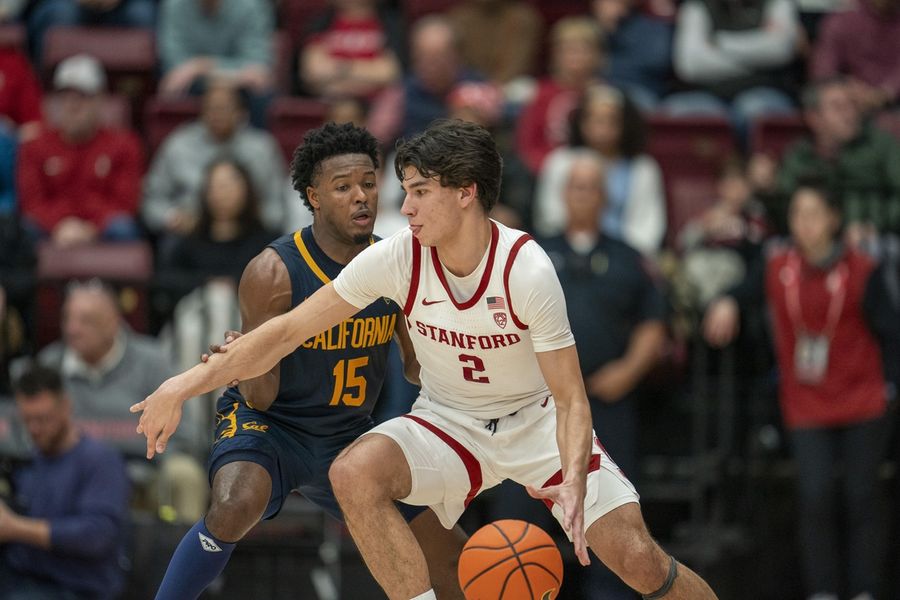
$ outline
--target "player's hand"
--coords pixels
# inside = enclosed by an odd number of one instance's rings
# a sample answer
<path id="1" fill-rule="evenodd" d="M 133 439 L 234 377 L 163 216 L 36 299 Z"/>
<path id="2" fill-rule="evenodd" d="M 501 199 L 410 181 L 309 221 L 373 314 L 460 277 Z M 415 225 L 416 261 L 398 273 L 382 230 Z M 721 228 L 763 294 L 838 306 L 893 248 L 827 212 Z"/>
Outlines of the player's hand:
<path id="1" fill-rule="evenodd" d="M 581 565 L 586 566 L 590 563 L 584 532 L 584 508 L 585 486 L 584 482 L 570 481 L 564 481 L 560 484 L 539 489 L 526 485 L 526 492 L 533 498 L 543 500 L 549 500 L 560 506 L 563 512 L 563 528 L 572 538 L 576 555 Z"/>
<path id="2" fill-rule="evenodd" d="M 129 408 L 132 413 L 142 412 L 136 431 L 140 434 L 144 434 L 147 439 L 147 458 L 152 459 L 155 454 L 164 452 L 169 439 L 178 427 L 182 413 L 182 405 L 184 400 L 175 390 L 173 379 L 168 379 L 160 387 L 143 401 L 135 404 Z"/>
<path id="3" fill-rule="evenodd" d="M 224 343 L 220 345 L 218 344 L 209 344 L 209 350 L 210 354 L 201 354 L 201 361 L 205 363 L 210 359 L 211 354 L 222 353 L 227 352 L 227 346 L 243 334 L 239 331 L 229 330 L 225 332 Z M 233 380 L 229 385 L 229 387 L 236 387 L 240 384 L 238 380 Z"/>

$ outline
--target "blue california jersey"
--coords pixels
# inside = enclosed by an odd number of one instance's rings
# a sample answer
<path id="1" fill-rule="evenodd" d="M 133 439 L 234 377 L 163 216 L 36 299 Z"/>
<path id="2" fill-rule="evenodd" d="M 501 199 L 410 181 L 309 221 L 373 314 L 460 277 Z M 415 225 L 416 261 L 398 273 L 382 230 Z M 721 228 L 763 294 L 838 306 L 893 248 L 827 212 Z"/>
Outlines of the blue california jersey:
<path id="1" fill-rule="evenodd" d="M 265 414 L 272 421 L 316 435 L 326 435 L 371 423 L 371 413 L 384 381 L 389 348 L 401 309 L 392 301 L 382 299 L 326 332 L 304 342 L 280 362 L 280 385 L 277 397 Z M 291 235 L 283 236 L 268 245 L 279 254 L 288 270 L 292 288 L 292 306 L 296 306 L 338 275 L 343 266 L 329 258 L 315 242 L 311 229 L 307 227 Z M 229 388 L 224 395 L 227 399 L 245 403 L 237 388 Z"/>

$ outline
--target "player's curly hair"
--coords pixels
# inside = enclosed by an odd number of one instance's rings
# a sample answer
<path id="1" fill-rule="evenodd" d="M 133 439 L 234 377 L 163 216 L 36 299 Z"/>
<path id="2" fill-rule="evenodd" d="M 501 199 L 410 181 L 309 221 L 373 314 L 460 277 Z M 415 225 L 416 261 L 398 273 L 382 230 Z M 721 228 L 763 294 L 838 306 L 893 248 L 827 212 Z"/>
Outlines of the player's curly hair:
<path id="1" fill-rule="evenodd" d="M 305 133 L 302 144 L 295 149 L 291 164 L 291 179 L 293 188 L 298 192 L 305 206 L 311 211 L 313 210 L 306 193 L 307 187 L 316 185 L 315 180 L 321 173 L 321 163 L 330 157 L 348 154 L 365 154 L 370 157 L 376 170 L 379 165 L 377 141 L 371 133 L 364 129 L 349 123 L 343 124 L 328 123 Z"/>
<path id="2" fill-rule="evenodd" d="M 476 195 L 487 214 L 498 201 L 502 174 L 502 160 L 492 136 L 486 129 L 476 124 L 459 120 L 442 119 L 434 122 L 423 132 L 409 139 L 398 143 L 394 167 L 398 178 L 403 181 L 405 167 L 412 166 L 425 178 L 437 177 L 443 187 L 463 187 L 475 183 L 477 187 Z"/>

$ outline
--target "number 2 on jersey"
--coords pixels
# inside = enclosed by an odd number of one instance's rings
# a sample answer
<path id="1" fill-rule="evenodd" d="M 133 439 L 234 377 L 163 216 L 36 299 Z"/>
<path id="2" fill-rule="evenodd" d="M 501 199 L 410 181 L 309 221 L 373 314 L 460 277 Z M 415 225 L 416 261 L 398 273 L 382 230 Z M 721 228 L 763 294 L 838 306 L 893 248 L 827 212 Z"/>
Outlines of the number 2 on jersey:
<path id="1" fill-rule="evenodd" d="M 460 354 L 458 358 L 461 362 L 471 366 L 464 366 L 463 369 L 464 380 L 477 383 L 490 383 L 488 376 L 476 376 L 477 373 L 485 373 L 485 365 L 481 358 L 477 356 L 464 354 Z"/>
<path id="2" fill-rule="evenodd" d="M 329 406 L 335 406 L 341 403 L 351 406 L 360 406 L 366 398 L 366 378 L 357 371 L 368 365 L 369 357 L 365 356 L 356 358 L 338 361 L 333 370 L 334 380 L 334 389 Z M 354 393 L 346 392 L 349 388 L 356 388 Z"/>

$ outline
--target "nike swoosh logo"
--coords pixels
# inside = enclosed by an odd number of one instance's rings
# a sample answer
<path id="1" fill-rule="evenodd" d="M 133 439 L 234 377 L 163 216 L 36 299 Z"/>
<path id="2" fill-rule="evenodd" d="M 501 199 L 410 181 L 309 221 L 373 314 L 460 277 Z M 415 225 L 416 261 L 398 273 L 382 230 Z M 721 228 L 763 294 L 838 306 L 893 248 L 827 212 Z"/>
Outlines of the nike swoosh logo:
<path id="1" fill-rule="evenodd" d="M 430 301 L 424 298 L 423 297 L 422 304 L 422 305 L 427 306 L 443 302 L 445 302 L 445 300 Z"/>

